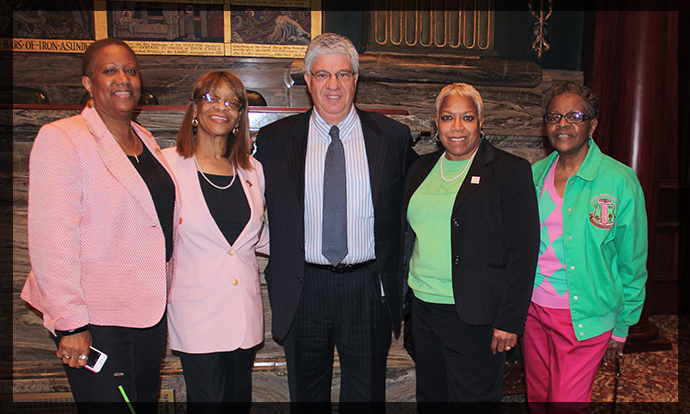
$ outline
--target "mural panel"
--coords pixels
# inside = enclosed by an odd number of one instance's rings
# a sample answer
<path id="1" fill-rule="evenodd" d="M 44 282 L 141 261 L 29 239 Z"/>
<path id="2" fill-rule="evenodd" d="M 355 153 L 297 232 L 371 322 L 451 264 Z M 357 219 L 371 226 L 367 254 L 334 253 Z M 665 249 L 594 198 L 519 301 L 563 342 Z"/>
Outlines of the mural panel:
<path id="1" fill-rule="evenodd" d="M 62 10 L 54 10 L 55 4 L 41 0 L 10 0 L 0 2 L 0 41 L 2 50 L 69 53 L 82 52 L 95 38 L 94 1 L 84 0 L 64 0 Z"/>
<path id="2" fill-rule="evenodd" d="M 61 6 L 74 11 L 54 10 L 54 3 L 43 0 L 11 0 L 0 4 L 0 50 L 10 50 L 18 52 L 47 52 L 80 53 L 94 40 L 111 37 L 125 40 L 137 54 L 237 56 L 302 58 L 311 38 L 321 33 L 320 0 L 204 0 L 155 2 L 138 0 L 121 1 L 65 0 Z"/>

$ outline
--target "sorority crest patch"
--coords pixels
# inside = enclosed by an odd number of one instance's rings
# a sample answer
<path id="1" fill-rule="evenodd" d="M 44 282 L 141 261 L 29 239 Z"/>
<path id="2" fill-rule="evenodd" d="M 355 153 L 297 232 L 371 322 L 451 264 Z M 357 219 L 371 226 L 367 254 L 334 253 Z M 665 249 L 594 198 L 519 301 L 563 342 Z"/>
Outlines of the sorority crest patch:
<path id="1" fill-rule="evenodd" d="M 616 215 L 615 211 L 617 206 L 611 198 L 603 197 L 599 196 L 593 203 L 593 210 L 590 214 L 590 222 L 595 226 L 602 229 L 610 229 L 614 226 Z"/>

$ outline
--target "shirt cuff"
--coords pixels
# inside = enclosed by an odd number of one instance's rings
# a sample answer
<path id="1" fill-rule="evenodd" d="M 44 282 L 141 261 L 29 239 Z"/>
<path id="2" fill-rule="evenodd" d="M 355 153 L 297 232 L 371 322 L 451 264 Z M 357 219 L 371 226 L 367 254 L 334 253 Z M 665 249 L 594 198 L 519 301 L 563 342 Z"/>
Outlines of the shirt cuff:
<path id="1" fill-rule="evenodd" d="M 612 335 L 611 338 L 619 342 L 625 343 L 626 341 L 627 337 L 621 337 L 614 335 Z"/>

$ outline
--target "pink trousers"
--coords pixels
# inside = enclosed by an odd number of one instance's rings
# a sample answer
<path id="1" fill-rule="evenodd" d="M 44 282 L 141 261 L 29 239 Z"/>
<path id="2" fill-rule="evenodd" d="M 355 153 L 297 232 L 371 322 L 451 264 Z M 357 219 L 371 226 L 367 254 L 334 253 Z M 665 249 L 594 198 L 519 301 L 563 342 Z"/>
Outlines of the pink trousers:
<path id="1" fill-rule="evenodd" d="M 606 332 L 596 337 L 582 341 L 578 341 L 574 332 L 569 309 L 561 309 L 545 308 L 532 303 L 529 309 L 522 346 L 528 402 L 531 414 L 552 413 L 586 413 L 591 398 L 594 379 L 608 345 L 612 331 Z"/>

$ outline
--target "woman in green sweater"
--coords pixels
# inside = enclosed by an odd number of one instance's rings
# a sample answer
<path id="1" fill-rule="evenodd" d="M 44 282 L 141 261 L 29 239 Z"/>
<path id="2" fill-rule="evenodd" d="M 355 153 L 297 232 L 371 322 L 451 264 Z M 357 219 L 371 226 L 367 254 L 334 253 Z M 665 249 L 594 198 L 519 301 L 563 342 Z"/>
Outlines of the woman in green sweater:
<path id="1" fill-rule="evenodd" d="M 482 135 L 483 102 L 478 92 L 470 85 L 458 83 L 444 87 L 436 99 L 438 139 L 443 148 L 420 158 L 411 166 L 407 179 L 402 219 L 405 230 L 403 278 L 405 300 L 402 313 L 412 312 L 412 327 L 417 379 L 417 400 L 421 411 L 438 412 L 439 407 L 427 403 L 500 402 L 506 352 L 516 345 L 518 335 L 522 333 L 530 300 L 539 245 L 539 225 L 536 199 L 529 162 L 494 147 Z M 500 404 L 480 406 L 482 410 L 500 410 Z"/>

